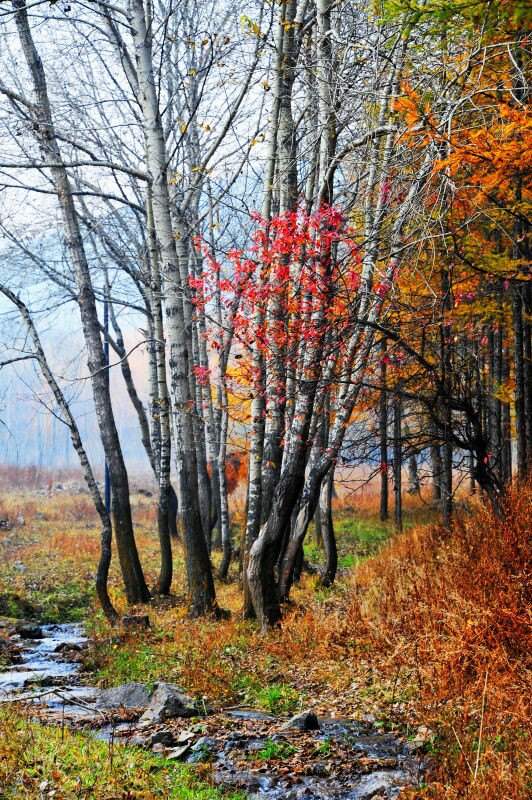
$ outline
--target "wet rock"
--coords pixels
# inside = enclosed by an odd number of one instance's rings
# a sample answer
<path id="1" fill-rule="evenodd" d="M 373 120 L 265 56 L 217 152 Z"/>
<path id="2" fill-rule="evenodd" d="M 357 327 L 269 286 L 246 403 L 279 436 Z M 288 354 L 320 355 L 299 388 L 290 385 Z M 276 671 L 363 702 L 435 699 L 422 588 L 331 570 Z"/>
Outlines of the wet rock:
<path id="1" fill-rule="evenodd" d="M 318 718 L 314 712 L 310 710 L 306 711 L 296 715 L 282 725 L 280 729 L 281 731 L 286 730 L 296 730 L 303 731 L 320 730 L 320 726 Z"/>
<path id="2" fill-rule="evenodd" d="M 349 743 L 352 749 L 369 757 L 380 759 L 393 758 L 400 754 L 402 750 L 402 745 L 400 741 L 394 734 L 378 733 L 371 733 L 349 738 Z"/>
<path id="3" fill-rule="evenodd" d="M 232 789 L 243 789 L 254 792 L 265 788 L 266 782 L 257 776 L 249 773 L 236 771 L 232 772 L 224 772 L 219 771 L 212 774 L 213 783 Z"/>
<path id="4" fill-rule="evenodd" d="M 147 687 L 143 684 L 131 682 L 123 685 L 102 691 L 97 703 L 97 708 L 113 709 L 122 708 L 147 708 L 150 702 L 151 694 Z"/>
<path id="5" fill-rule="evenodd" d="M 16 628 L 17 633 L 19 634 L 21 638 L 26 639 L 34 640 L 39 639 L 43 639 L 44 635 L 43 631 L 41 627 L 37 625 L 26 624 L 24 625 L 18 625 Z"/>
<path id="6" fill-rule="evenodd" d="M 147 630 L 150 626 L 150 621 L 148 615 L 136 615 L 126 614 L 122 621 L 124 628 L 132 630 Z"/>
<path id="7" fill-rule="evenodd" d="M 81 652 L 83 648 L 80 644 L 73 642 L 62 642 L 55 647 L 53 652 L 56 653 L 68 651 L 73 652 Z"/>
<path id="8" fill-rule="evenodd" d="M 191 717 L 197 715 L 198 713 L 193 700 L 189 696 L 182 692 L 180 688 L 173 684 L 159 682 L 154 685 L 154 690 L 149 702 L 149 706 L 138 722 L 142 726 L 147 726 L 162 722 L 166 719 L 177 717 Z"/>
<path id="9" fill-rule="evenodd" d="M 14 644 L 7 638 L 2 636 L 0 639 L 0 658 L 4 663 L 11 664 L 18 664 L 22 663 L 21 650 L 18 646 Z"/>
<path id="10" fill-rule="evenodd" d="M 406 773 L 399 770 L 393 771 L 381 771 L 366 775 L 361 778 L 353 796 L 359 800 L 369 800 L 390 790 L 405 786 L 412 783 L 410 776 Z"/>

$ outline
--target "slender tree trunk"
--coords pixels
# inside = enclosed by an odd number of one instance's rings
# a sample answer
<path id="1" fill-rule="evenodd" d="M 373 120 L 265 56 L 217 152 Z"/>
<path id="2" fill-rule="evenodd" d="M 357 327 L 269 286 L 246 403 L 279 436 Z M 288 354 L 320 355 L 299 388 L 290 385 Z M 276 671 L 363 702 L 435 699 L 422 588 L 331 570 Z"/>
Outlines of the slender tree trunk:
<path id="1" fill-rule="evenodd" d="M 452 307 L 452 293 L 451 274 L 446 268 L 442 268 L 441 275 L 442 307 L 442 323 L 440 327 L 440 334 L 442 381 L 446 400 L 443 410 L 443 439 L 442 458 L 441 491 L 443 519 L 443 527 L 448 527 L 451 521 L 453 504 L 453 479 L 452 470 L 453 464 L 452 435 L 452 412 L 448 401 L 452 395 L 452 339 L 450 318 L 446 320 L 446 315 L 449 315 Z"/>
<path id="2" fill-rule="evenodd" d="M 44 69 L 31 34 L 26 8 L 25 0 L 13 0 L 16 22 L 24 55 L 31 73 L 37 103 L 35 113 L 34 128 L 40 144 L 53 166 L 50 170 L 62 213 L 66 241 L 75 277 L 83 330 L 88 353 L 88 363 L 101 438 L 109 469 L 112 488 L 112 509 L 117 547 L 127 598 L 130 603 L 145 602 L 150 599 L 135 543 L 131 513 L 128 479 L 114 418 L 106 373 L 106 367 L 93 288 L 70 183 L 62 158 L 54 127 Z"/>
<path id="3" fill-rule="evenodd" d="M 532 287 L 530 281 L 523 286 L 523 379 L 524 409 L 526 424 L 527 478 L 532 474 Z M 527 249 L 528 256 L 530 254 L 528 248 Z"/>
<path id="4" fill-rule="evenodd" d="M 336 575 L 338 563 L 338 557 L 336 539 L 334 528 L 332 510 L 332 499 L 334 480 L 334 467 L 331 468 L 324 479 L 320 488 L 319 509 L 319 513 L 322 523 L 323 540 L 325 555 L 325 565 L 320 580 L 321 585 L 325 587 L 329 587 L 333 585 Z"/>
<path id="5" fill-rule="evenodd" d="M 259 341 L 254 341 L 252 353 L 252 379 L 251 422 L 247 512 L 243 559 L 243 618 L 254 618 L 255 609 L 249 584 L 249 558 L 251 549 L 258 538 L 262 519 L 263 493 L 262 483 L 265 437 L 265 372 L 263 358 Z M 268 222 L 272 216 L 272 201 L 277 159 L 277 146 L 283 58 L 284 26 L 282 13 L 279 18 L 276 38 L 276 58 L 273 87 L 272 115 L 269 130 L 268 147 L 266 157 L 266 170 L 263 193 L 262 218 Z M 264 315 L 259 303 L 255 312 L 254 326 L 257 330 L 263 325 Z M 262 284 L 265 279 L 261 276 L 257 279 Z"/>
<path id="6" fill-rule="evenodd" d="M 437 429 L 433 427 L 432 436 L 434 440 L 430 447 L 430 451 L 432 471 L 432 490 L 433 500 L 438 504 L 441 500 L 441 478 L 443 470 L 440 443 L 439 445 Z"/>
<path id="7" fill-rule="evenodd" d="M 383 339 L 381 345 L 380 379 L 381 385 L 379 400 L 379 426 L 380 448 L 380 517 L 381 521 L 387 521 L 389 514 L 388 452 L 388 408 L 386 380 L 387 374 L 386 352 L 387 348 L 386 339 Z"/>
<path id="8" fill-rule="evenodd" d="M 525 387 L 524 340 L 523 319 L 522 310 L 523 306 L 521 293 L 522 289 L 519 283 L 515 283 L 513 289 L 513 302 L 512 306 L 513 316 L 514 350 L 514 400 L 516 435 L 517 451 L 517 473 L 519 481 L 525 481 L 527 477 L 527 441 L 525 407 Z"/>
<path id="9" fill-rule="evenodd" d="M 157 518 L 161 560 L 160 573 L 155 589 L 158 594 L 165 595 L 170 594 L 173 572 L 173 563 L 171 537 L 177 530 L 176 524 L 177 506 L 175 493 L 170 483 L 171 456 L 170 408 L 166 372 L 166 355 L 162 303 L 162 281 L 160 271 L 159 256 L 154 225 L 151 189 L 147 190 L 146 198 L 149 257 L 149 267 L 150 289 L 149 298 L 151 313 L 150 323 L 153 335 L 152 368 L 152 379 L 155 383 L 152 392 L 152 416 L 158 436 L 157 454 L 153 453 L 153 469 L 158 482 L 158 495 Z"/>
<path id="10" fill-rule="evenodd" d="M 400 394 L 396 392 L 394 396 L 393 405 L 394 439 L 394 512 L 395 526 L 397 531 L 402 531 L 403 527 L 402 506 L 402 403 Z"/>
<path id="11" fill-rule="evenodd" d="M 176 465 L 178 480 L 179 513 L 182 524 L 189 592 L 189 610 L 193 616 L 217 611 L 214 584 L 207 546 L 204 535 L 199 505 L 197 464 L 191 410 L 194 404 L 190 389 L 190 374 L 192 353 L 185 325 L 185 306 L 187 302 L 172 223 L 167 178 L 167 156 L 155 84 L 152 59 L 151 34 L 147 27 L 143 0 L 130 0 L 130 19 L 135 47 L 139 88 L 139 99 L 145 126 L 147 168 L 150 175 L 154 226 L 159 246 L 162 274 L 165 280 L 167 325 L 170 355 L 169 361 L 174 427 Z"/>
<path id="12" fill-rule="evenodd" d="M 0 291 L 16 305 L 23 319 L 34 347 L 35 355 L 43 375 L 49 386 L 68 426 L 72 443 L 78 455 L 83 474 L 102 525 L 100 557 L 96 577 L 96 591 L 103 611 L 106 617 L 112 621 L 116 620 L 118 616 L 108 594 L 108 576 L 112 553 L 111 549 L 112 537 L 112 523 L 104 504 L 86 452 L 82 442 L 78 426 L 71 412 L 70 407 L 49 366 L 40 339 L 29 310 L 21 300 L 8 289 L 0 285 Z"/>
<path id="13" fill-rule="evenodd" d="M 228 408 L 228 398 L 225 379 L 225 375 L 221 377 L 220 385 L 221 396 L 219 400 L 221 411 L 220 441 L 217 464 L 218 470 L 218 480 L 220 488 L 220 495 L 221 517 L 220 521 L 222 544 L 222 559 L 217 577 L 224 581 L 227 577 L 232 554 L 232 544 L 230 526 L 226 469 L 227 457 L 227 442 L 229 415 Z"/>

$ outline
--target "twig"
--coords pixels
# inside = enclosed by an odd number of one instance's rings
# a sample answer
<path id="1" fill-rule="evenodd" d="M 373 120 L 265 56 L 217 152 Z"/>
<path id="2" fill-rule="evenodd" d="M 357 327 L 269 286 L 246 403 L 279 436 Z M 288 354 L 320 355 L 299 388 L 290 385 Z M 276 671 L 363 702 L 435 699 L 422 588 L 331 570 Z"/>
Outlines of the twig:
<path id="1" fill-rule="evenodd" d="M 487 688 L 488 674 L 488 670 L 486 670 L 485 682 L 484 685 L 482 702 L 481 717 L 479 733 L 477 751 L 476 764 L 474 774 L 474 780 L 476 781 L 478 773 L 480 760 L 480 756 L 481 746 L 483 727 L 485 708 L 486 694 Z"/>
<path id="2" fill-rule="evenodd" d="M 454 734 L 456 738 L 461 752 L 464 757 L 465 760 L 471 774 L 473 774 L 473 770 L 466 755 L 454 726 L 451 726 Z"/>

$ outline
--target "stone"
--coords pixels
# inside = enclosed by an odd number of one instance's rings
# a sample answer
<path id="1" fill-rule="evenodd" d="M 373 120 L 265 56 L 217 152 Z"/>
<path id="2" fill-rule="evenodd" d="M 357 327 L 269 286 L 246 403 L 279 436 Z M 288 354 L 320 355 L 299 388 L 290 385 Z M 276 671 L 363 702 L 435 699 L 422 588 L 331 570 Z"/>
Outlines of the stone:
<path id="1" fill-rule="evenodd" d="M 17 633 L 24 639 L 28 639 L 35 640 L 44 638 L 44 634 L 40 626 L 36 625 L 26 624 L 28 625 L 18 625 L 16 628 Z"/>
<path id="2" fill-rule="evenodd" d="M 152 747 L 155 745 L 162 745 L 166 747 L 172 747 L 175 743 L 175 738 L 173 733 L 170 730 L 162 728 L 155 731 L 147 737 L 148 742 Z"/>
<path id="3" fill-rule="evenodd" d="M 408 785 L 412 783 L 410 776 L 406 773 L 399 770 L 393 771 L 380 771 L 362 776 L 356 788 L 354 796 L 359 800 L 371 800 L 377 796 L 389 790 Z"/>
<path id="4" fill-rule="evenodd" d="M 176 685 L 162 682 L 159 682 L 154 684 L 154 690 L 149 702 L 149 706 L 138 722 L 142 726 L 147 726 L 162 722 L 166 719 L 177 717 L 189 717 L 196 716 L 198 712 L 192 699 L 181 691 Z"/>
<path id="5" fill-rule="evenodd" d="M 193 752 L 203 752 L 212 750 L 216 749 L 216 742 L 211 738 L 207 736 L 200 736 L 196 741 L 192 747 Z"/>
<path id="6" fill-rule="evenodd" d="M 320 730 L 320 726 L 318 718 L 314 712 L 310 710 L 305 711 L 294 716 L 283 724 L 280 729 L 281 731 L 286 730 L 296 730 L 303 731 Z"/>
<path id="7" fill-rule="evenodd" d="M 186 743 L 186 744 L 176 747 L 166 753 L 165 757 L 169 760 L 183 760 L 186 755 L 190 749 L 190 743 Z"/>
<path id="8" fill-rule="evenodd" d="M 6 664 L 18 664 L 22 663 L 21 650 L 7 638 L 3 636 L 0 636 L 0 657 Z"/>
<path id="9" fill-rule="evenodd" d="M 124 628 L 128 629 L 147 630 L 150 626 L 150 622 L 148 614 L 138 615 L 126 614 L 122 621 Z"/>
<path id="10" fill-rule="evenodd" d="M 133 682 L 129 683 L 102 691 L 96 705 L 99 708 L 111 709 L 124 708 L 147 708 L 150 702 L 151 693 L 144 684 Z"/>
<path id="11" fill-rule="evenodd" d="M 55 653 L 66 651 L 75 652 L 81 652 L 83 648 L 80 644 L 73 642 L 62 642 L 55 647 L 54 652 Z"/>

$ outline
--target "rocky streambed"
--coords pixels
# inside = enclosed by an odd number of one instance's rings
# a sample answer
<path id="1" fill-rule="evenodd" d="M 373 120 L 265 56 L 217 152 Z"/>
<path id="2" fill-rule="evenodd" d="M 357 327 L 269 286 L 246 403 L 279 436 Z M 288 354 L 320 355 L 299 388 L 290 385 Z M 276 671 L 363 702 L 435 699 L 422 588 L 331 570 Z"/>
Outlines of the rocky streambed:
<path id="1" fill-rule="evenodd" d="M 127 747 L 144 747 L 171 759 L 178 759 L 187 763 L 208 763 L 211 767 L 213 781 L 222 786 L 243 790 L 249 799 L 268 798 L 275 800 L 390 800 L 421 780 L 424 766 L 418 743 L 404 742 L 399 735 L 348 719 L 317 717 L 310 709 L 290 718 L 270 715 L 248 708 L 213 710 L 202 703 L 200 707 L 175 685 L 161 682 L 149 688 L 136 682 L 105 690 L 89 686 L 81 670 L 83 650 L 89 645 L 82 626 L 73 624 L 38 626 L 24 625 L 4 630 L 0 640 L 0 657 L 5 664 L 0 676 L 0 703 L 25 702 L 32 717 L 51 724 L 68 724 L 71 728 L 89 730 L 96 736 Z"/>

